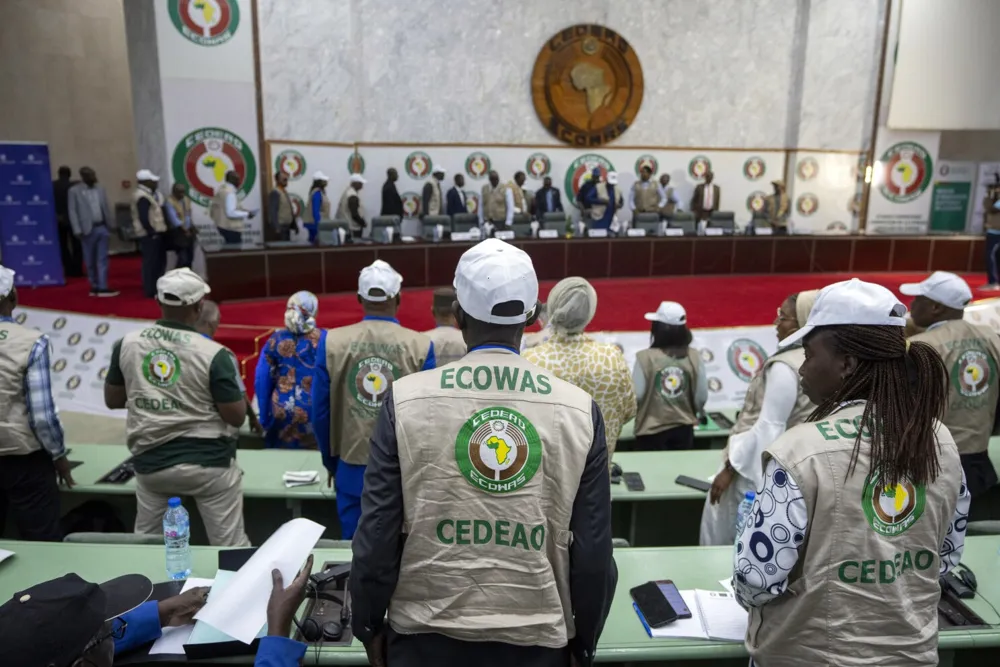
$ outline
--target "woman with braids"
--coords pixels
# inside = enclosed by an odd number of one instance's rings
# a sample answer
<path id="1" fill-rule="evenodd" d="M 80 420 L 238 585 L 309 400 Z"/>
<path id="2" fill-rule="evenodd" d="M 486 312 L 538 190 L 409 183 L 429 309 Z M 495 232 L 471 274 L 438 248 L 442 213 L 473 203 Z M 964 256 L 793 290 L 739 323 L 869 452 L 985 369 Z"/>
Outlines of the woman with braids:
<path id="1" fill-rule="evenodd" d="M 763 451 L 789 428 L 805 421 L 815 406 L 801 390 L 798 373 L 805 356 L 801 344 L 789 345 L 768 359 L 749 384 L 743 408 L 736 423 L 731 430 L 727 446 L 723 453 L 723 464 L 716 476 L 704 507 L 700 533 L 700 545 L 732 545 L 735 538 L 735 524 L 738 507 L 747 491 L 755 491 L 762 474 L 761 459 Z M 777 310 L 775 324 L 778 341 L 786 340 L 805 324 L 819 291 L 807 291 L 789 296 Z"/>
<path id="2" fill-rule="evenodd" d="M 939 577 L 959 562 L 963 549 L 969 497 L 955 441 L 939 420 L 947 402 L 947 373 L 939 355 L 929 345 L 904 339 L 905 309 L 888 289 L 855 279 L 826 287 L 819 295 L 805 327 L 781 344 L 804 340 L 805 360 L 800 369 L 804 390 L 818 406 L 807 422 L 792 428 L 764 451 L 764 474 L 751 516 L 736 544 L 733 582 L 739 602 L 750 611 L 746 643 L 754 664 L 766 667 L 801 665 L 937 665 Z"/>

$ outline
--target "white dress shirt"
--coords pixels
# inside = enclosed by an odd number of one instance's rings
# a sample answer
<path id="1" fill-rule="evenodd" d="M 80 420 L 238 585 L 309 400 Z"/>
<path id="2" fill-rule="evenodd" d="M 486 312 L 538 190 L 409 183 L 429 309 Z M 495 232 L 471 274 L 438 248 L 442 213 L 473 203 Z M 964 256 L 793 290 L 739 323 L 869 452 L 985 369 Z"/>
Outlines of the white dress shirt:
<path id="1" fill-rule="evenodd" d="M 226 216 L 231 219 L 247 219 L 249 216 L 249 212 L 238 208 L 238 201 L 235 193 L 231 192 L 226 194 L 225 207 Z"/>
<path id="2" fill-rule="evenodd" d="M 714 185 L 705 183 L 703 190 L 703 209 L 708 210 L 712 209 L 714 202 Z"/>
<path id="3" fill-rule="evenodd" d="M 760 415 L 750 430 L 743 433 L 731 435 L 728 440 L 728 458 L 736 472 L 756 485 L 762 475 L 761 460 L 763 451 L 780 437 L 787 429 L 787 422 L 795 407 L 799 390 L 799 378 L 797 372 L 784 363 L 773 363 L 768 367 L 765 377 L 765 390 Z"/>
<path id="4" fill-rule="evenodd" d="M 679 201 L 674 193 L 667 193 L 670 189 L 669 185 L 665 187 L 661 185 L 657 185 L 658 191 L 660 198 L 658 204 L 659 208 L 664 208 L 669 201 L 675 204 L 676 210 L 681 210 Z"/>
<path id="5" fill-rule="evenodd" d="M 515 214 L 515 202 L 512 188 L 508 187 L 505 187 L 505 197 L 506 211 L 505 224 L 508 228 L 512 223 L 513 218 Z"/>

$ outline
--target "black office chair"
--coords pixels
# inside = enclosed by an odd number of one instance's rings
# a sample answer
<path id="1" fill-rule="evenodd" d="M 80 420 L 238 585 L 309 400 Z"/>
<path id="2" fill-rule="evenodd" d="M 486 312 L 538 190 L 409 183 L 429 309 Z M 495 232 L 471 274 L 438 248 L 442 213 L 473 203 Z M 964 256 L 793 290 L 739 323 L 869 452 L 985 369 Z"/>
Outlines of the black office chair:
<path id="1" fill-rule="evenodd" d="M 400 230 L 399 226 L 400 220 L 400 216 L 374 216 L 371 221 L 371 239 L 376 242 L 381 243 L 390 243 L 400 239 Z M 390 237 L 389 229 L 393 230 Z"/>
<path id="2" fill-rule="evenodd" d="M 566 214 L 562 212 L 549 212 L 543 214 L 541 220 L 545 228 L 550 228 L 547 223 L 558 223 L 563 225 L 565 224 Z"/>
<path id="3" fill-rule="evenodd" d="M 747 231 L 750 234 L 756 234 L 758 230 L 765 229 L 769 231 L 764 234 L 771 233 L 772 228 L 770 222 L 763 212 L 755 211 L 751 220 Z"/>
<path id="4" fill-rule="evenodd" d="M 717 211 L 712 213 L 708 221 L 708 227 L 722 229 L 725 233 L 730 234 L 735 231 L 735 217 L 733 212 L 729 211 Z"/>
<path id="5" fill-rule="evenodd" d="M 479 226 L 479 221 L 477 215 L 469 213 L 462 214 L 457 214 L 452 216 L 452 231 L 457 232 L 466 232 Z"/>
<path id="6" fill-rule="evenodd" d="M 516 238 L 531 238 L 533 235 L 530 222 L 513 222 L 510 228 L 514 231 Z"/>
<path id="7" fill-rule="evenodd" d="M 660 235 L 662 224 L 658 213 L 637 213 L 633 220 L 633 228 L 646 230 L 646 236 L 656 236 Z"/>
<path id="8" fill-rule="evenodd" d="M 527 224 L 530 223 L 531 218 L 528 214 L 524 213 L 518 213 L 513 216 L 511 225 Z"/>
<path id="9" fill-rule="evenodd" d="M 317 226 L 317 239 L 321 245 L 341 245 L 340 235 L 337 230 L 343 229 L 345 233 L 345 240 L 350 237 L 350 225 L 347 220 L 337 219 L 335 220 L 328 220 L 319 222 Z"/>
<path id="10" fill-rule="evenodd" d="M 429 215 L 424 217 L 422 222 L 423 226 L 422 236 L 428 240 L 434 240 L 437 227 L 440 225 L 442 228 L 442 233 L 441 240 L 449 238 L 452 230 L 452 217 L 445 215 Z"/>
<path id="11" fill-rule="evenodd" d="M 673 228 L 682 229 L 685 235 L 691 235 L 696 233 L 696 222 L 693 214 L 689 212 L 676 212 L 668 224 L 668 228 Z"/>

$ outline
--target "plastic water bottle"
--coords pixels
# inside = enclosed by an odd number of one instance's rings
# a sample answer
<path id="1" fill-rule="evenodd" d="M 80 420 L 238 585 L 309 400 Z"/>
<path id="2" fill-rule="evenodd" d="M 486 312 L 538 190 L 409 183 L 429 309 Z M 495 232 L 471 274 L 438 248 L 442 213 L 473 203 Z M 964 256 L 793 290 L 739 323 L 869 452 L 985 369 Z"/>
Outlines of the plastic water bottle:
<path id="1" fill-rule="evenodd" d="M 163 523 L 164 540 L 166 551 L 166 569 L 169 578 L 173 580 L 182 580 L 188 578 L 191 573 L 190 528 L 189 514 L 182 505 L 180 498 L 175 497 L 168 499 L 168 511 L 164 514 Z"/>
<path id="2" fill-rule="evenodd" d="M 740 502 L 737 513 L 736 522 L 736 539 L 737 543 L 743 530 L 744 525 L 751 513 L 755 498 L 755 491 L 747 491 L 744 497 Z"/>

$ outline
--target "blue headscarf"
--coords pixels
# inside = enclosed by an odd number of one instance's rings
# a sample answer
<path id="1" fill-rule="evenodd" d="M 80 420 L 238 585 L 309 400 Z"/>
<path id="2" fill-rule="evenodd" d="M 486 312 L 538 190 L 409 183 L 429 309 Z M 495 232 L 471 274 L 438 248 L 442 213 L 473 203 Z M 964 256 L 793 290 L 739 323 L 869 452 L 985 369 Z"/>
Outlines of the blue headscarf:
<path id="1" fill-rule="evenodd" d="M 316 326 L 315 316 L 318 310 L 318 300 L 315 294 L 308 291 L 299 291 L 292 295 L 288 300 L 285 313 L 285 326 L 291 332 L 298 335 L 307 334 L 314 330 Z"/>

